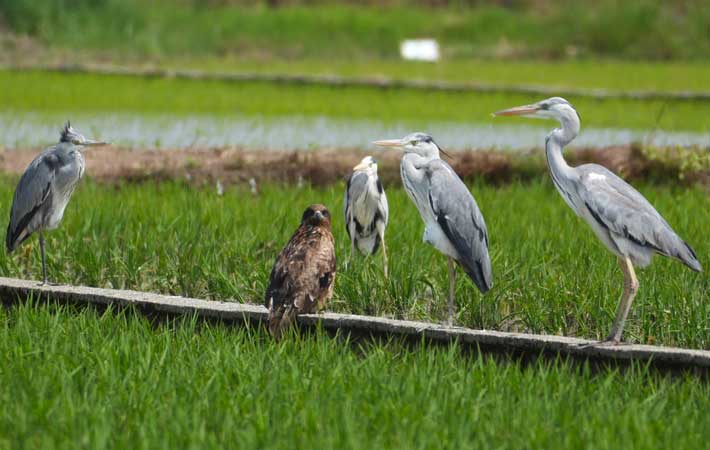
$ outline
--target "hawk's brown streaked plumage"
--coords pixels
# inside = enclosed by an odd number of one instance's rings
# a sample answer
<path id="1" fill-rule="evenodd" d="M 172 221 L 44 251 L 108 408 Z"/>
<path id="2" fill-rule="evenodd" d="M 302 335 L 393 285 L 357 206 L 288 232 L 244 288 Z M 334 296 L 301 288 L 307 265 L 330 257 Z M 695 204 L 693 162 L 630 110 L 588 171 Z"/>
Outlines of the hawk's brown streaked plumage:
<path id="1" fill-rule="evenodd" d="M 301 224 L 278 257 L 272 269 L 268 287 L 265 294 L 265 305 L 269 310 L 268 322 L 269 330 L 276 339 L 280 338 L 283 332 L 295 318 L 296 314 L 317 312 L 323 308 L 332 295 L 336 271 L 336 262 L 333 236 L 331 230 L 331 215 L 324 205 L 316 204 L 308 207 L 303 214 Z"/>

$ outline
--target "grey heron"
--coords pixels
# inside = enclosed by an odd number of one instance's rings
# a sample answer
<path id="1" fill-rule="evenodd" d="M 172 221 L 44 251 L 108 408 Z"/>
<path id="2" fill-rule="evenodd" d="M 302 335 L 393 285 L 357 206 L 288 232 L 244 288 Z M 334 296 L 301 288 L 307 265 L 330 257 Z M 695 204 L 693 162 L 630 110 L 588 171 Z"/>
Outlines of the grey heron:
<path id="1" fill-rule="evenodd" d="M 400 172 L 404 187 L 410 199 L 414 202 L 425 225 L 423 241 L 433 246 L 448 258 L 449 284 L 448 325 L 453 324 L 455 284 L 455 268 L 454 261 L 460 265 L 482 293 L 486 293 L 492 286 L 492 273 L 488 250 L 488 236 L 485 221 L 470 191 L 450 166 L 440 158 L 440 153 L 444 153 L 429 135 L 417 132 L 400 139 L 375 141 L 376 145 L 403 149 L 404 153 L 400 166 Z"/>
<path id="2" fill-rule="evenodd" d="M 580 118 L 577 112 L 567 100 L 559 97 L 553 97 L 533 104 L 511 108 L 493 114 L 501 116 L 521 116 L 556 119 L 561 124 L 547 136 L 545 146 L 547 162 L 553 183 L 567 204 L 590 225 L 596 235 L 609 250 L 616 255 L 624 277 L 624 289 L 610 333 L 603 342 L 615 344 L 620 342 L 627 317 L 639 285 L 633 266 L 646 267 L 656 253 L 676 259 L 698 273 L 702 269 L 693 249 L 676 234 L 670 226 L 646 199 L 634 188 L 605 167 L 595 164 L 588 164 L 572 167 L 567 164 L 561 151 L 578 135 L 580 128 Z"/>
<path id="3" fill-rule="evenodd" d="M 375 255 L 381 243 L 384 265 L 384 276 L 388 277 L 387 257 L 385 241 L 385 231 L 388 221 L 389 209 L 386 195 L 377 173 L 377 162 L 372 156 L 367 156 L 355 167 L 347 182 L 344 204 L 344 213 L 346 229 L 351 242 L 351 259 L 357 249 L 364 254 Z"/>
<path id="4" fill-rule="evenodd" d="M 41 153 L 32 161 L 20 179 L 14 194 L 6 237 L 6 248 L 9 253 L 38 230 L 42 264 L 43 285 L 47 283 L 47 275 L 45 255 L 45 245 L 43 231 L 54 229 L 60 224 L 66 207 L 77 184 L 83 175 L 85 162 L 80 150 L 85 146 L 105 145 L 105 142 L 86 139 L 67 122 L 61 132 L 59 142 Z"/>

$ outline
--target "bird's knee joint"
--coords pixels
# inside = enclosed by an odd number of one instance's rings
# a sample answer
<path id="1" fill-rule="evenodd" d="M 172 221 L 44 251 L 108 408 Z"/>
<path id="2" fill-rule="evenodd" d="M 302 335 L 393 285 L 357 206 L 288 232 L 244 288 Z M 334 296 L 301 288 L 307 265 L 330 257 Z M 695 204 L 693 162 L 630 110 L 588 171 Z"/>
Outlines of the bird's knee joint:
<path id="1" fill-rule="evenodd" d="M 639 286 L 639 282 L 636 280 L 634 280 L 627 283 L 627 289 L 628 289 L 630 293 L 635 294 L 638 292 Z"/>

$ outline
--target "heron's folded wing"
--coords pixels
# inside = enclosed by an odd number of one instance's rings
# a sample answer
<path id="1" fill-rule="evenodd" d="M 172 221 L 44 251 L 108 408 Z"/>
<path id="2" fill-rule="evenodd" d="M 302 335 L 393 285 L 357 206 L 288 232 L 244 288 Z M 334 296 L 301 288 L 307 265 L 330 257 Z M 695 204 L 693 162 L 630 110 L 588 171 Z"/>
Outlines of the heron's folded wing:
<path id="1" fill-rule="evenodd" d="M 389 208 L 386 194 L 378 176 L 377 183 L 378 191 L 381 195 L 380 196 L 378 204 L 378 211 L 380 216 L 383 220 L 386 226 L 388 222 L 389 216 Z"/>
<path id="2" fill-rule="evenodd" d="M 35 158 L 22 176 L 15 190 L 6 239 L 7 248 L 12 250 L 35 230 L 27 228 L 32 220 L 43 205 L 47 201 L 59 162 L 57 156 L 48 151 Z"/>
<path id="3" fill-rule="evenodd" d="M 579 194 L 593 218 L 604 228 L 641 246 L 649 248 L 664 255 L 677 258 L 694 270 L 700 270 L 700 265 L 692 248 L 680 238 L 650 203 L 634 188 L 612 172 L 602 166 L 591 164 L 579 166 L 581 186 Z"/>
<path id="4" fill-rule="evenodd" d="M 352 173 L 348 180 L 345 197 L 344 207 L 345 223 L 345 227 L 348 234 L 350 233 L 349 224 L 352 219 L 353 214 L 352 210 L 355 200 L 363 194 L 367 188 L 368 177 L 366 173 L 357 171 Z"/>
<path id="5" fill-rule="evenodd" d="M 482 292 L 488 291 L 492 285 L 492 272 L 488 250 L 488 238 L 486 225 L 483 216 L 470 192 L 464 183 L 447 163 L 441 160 L 434 160 L 427 164 L 426 174 L 429 181 L 429 198 L 430 204 L 440 226 L 463 260 L 459 261 Z"/>

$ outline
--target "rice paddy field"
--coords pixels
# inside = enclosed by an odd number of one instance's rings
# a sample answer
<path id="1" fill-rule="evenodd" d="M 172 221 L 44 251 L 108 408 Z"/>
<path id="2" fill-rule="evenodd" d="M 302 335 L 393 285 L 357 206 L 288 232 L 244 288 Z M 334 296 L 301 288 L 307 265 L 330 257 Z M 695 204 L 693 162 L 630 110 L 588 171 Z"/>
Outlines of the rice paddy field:
<path id="1" fill-rule="evenodd" d="M 564 361 L 498 362 L 490 358 L 466 356 L 456 347 L 410 347 L 397 342 L 355 344 L 344 338 L 330 338 L 320 332 L 289 338 L 276 345 L 263 331 L 194 322 L 191 318 L 158 324 L 131 312 L 80 310 L 30 302 L 0 312 L 0 398 L 5 406 L 0 413 L 0 445 L 4 448 L 277 448 L 600 448 L 703 448 L 710 420 L 706 413 L 710 390 L 706 382 L 690 376 L 665 377 L 644 367 L 597 371 Z"/>
<path id="2" fill-rule="evenodd" d="M 356 259 L 345 269 L 350 247 L 341 216 L 344 184 L 323 188 L 265 185 L 255 197 L 247 188 L 230 188 L 220 197 L 213 186 L 196 188 L 180 182 L 129 184 L 108 187 L 88 182 L 75 195 L 62 226 L 48 240 L 50 273 L 57 282 L 168 293 L 194 297 L 261 303 L 272 262 L 300 221 L 301 212 L 311 203 L 322 202 L 333 211 L 340 269 L 330 310 L 411 319 L 441 321 L 445 318 L 448 282 L 445 258 L 421 242 L 423 227 L 417 212 L 399 185 L 388 189 L 391 217 L 387 240 L 390 258 L 390 280 L 383 279 L 380 258 Z M 471 186 L 489 226 L 495 288 L 482 297 L 462 273 L 457 285 L 458 323 L 469 327 L 573 335 L 602 338 L 609 329 L 621 290 L 621 275 L 615 260 L 558 197 L 545 178 L 537 182 L 494 187 L 481 184 Z M 710 295 L 708 275 L 694 273 L 677 263 L 660 257 L 650 269 L 640 272 L 641 288 L 625 336 L 630 341 L 709 349 L 710 307 L 704 300 Z M 691 242 L 704 265 L 708 267 L 708 241 L 702 238 L 710 221 L 704 189 L 641 188 L 682 236 Z M 14 256 L 0 261 L 0 275 L 38 278 L 39 274 L 38 244 L 34 239 Z M 14 185 L 5 179 L 0 196 L 10 199 Z M 0 211 L 0 218 L 9 216 L 7 202 Z M 685 211 L 692 207 L 697 211 L 691 218 Z"/>
<path id="3" fill-rule="evenodd" d="M 169 113 L 177 116 L 196 115 L 240 115 L 264 117 L 303 116 L 321 116 L 333 118 L 364 119 L 391 123 L 402 122 L 414 127 L 420 127 L 432 121 L 497 124 L 502 121 L 491 116 L 492 112 L 509 107 L 541 100 L 544 96 L 509 93 L 450 92 L 409 89 L 382 89 L 366 87 L 344 87 L 321 85 L 298 85 L 251 82 L 196 81 L 178 79 L 55 73 L 39 71 L 6 71 L 0 73 L 0 103 L 5 111 L 52 113 L 122 112 L 143 115 Z M 582 114 L 584 126 L 635 129 L 658 129 L 709 133 L 710 101 L 631 100 L 614 98 L 603 100 L 582 97 L 568 98 Z M 530 120 L 512 119 L 506 123 L 530 124 Z M 575 72 L 584 73 L 584 66 L 579 66 Z M 370 137 L 363 136 L 363 143 L 369 142 Z"/>
<path id="4" fill-rule="evenodd" d="M 664 375 L 642 366 L 598 368 L 562 360 L 526 362 L 472 355 L 454 347 L 409 346 L 399 342 L 354 342 L 320 333 L 295 335 L 276 345 L 262 329 L 241 329 L 187 319 L 157 323 L 130 311 L 80 309 L 29 301 L 0 310 L 1 382 L 0 448 L 54 448 L 254 447 L 421 448 L 462 447 L 539 448 L 701 448 L 707 439 L 705 410 L 710 398 L 707 382 L 690 374 Z M 221 196 L 213 184 L 200 185 L 184 180 L 104 183 L 91 177 L 91 166 L 66 211 L 62 226 L 48 235 L 49 274 L 56 282 L 142 290 L 229 301 L 260 303 L 274 259 L 297 225 L 305 206 L 322 201 L 333 211 L 339 273 L 329 310 L 440 322 L 446 317 L 447 272 L 444 258 L 421 241 L 423 227 L 416 210 L 397 182 L 386 186 L 392 214 L 387 239 L 390 258 L 390 279 L 383 278 L 381 259 L 357 257 L 348 263 L 349 247 L 341 217 L 344 182 L 320 186 L 263 183 L 255 196 L 245 184 L 228 185 Z M 495 288 L 482 297 L 460 271 L 457 286 L 457 324 L 468 327 L 601 338 L 609 331 L 623 282 L 615 260 L 566 206 L 544 173 L 526 182 L 492 184 L 468 180 L 489 225 Z M 489 111 L 534 99 L 511 95 L 472 96 L 471 102 L 442 94 L 273 86 L 263 83 L 239 85 L 172 80 L 3 72 L 5 114 L 99 114 L 116 109 L 142 118 L 166 110 L 184 114 L 194 109 L 218 116 L 242 105 L 265 114 L 369 115 L 386 122 L 401 112 L 412 122 L 441 115 L 461 124 L 465 114 L 450 103 L 485 121 Z M 710 279 L 666 258 L 658 258 L 651 267 L 639 273 L 641 288 L 625 330 L 627 341 L 710 349 Z M 644 180 L 636 185 L 698 253 L 701 263 L 708 268 L 710 211 L 706 187 L 669 180 Z M 13 255 L 0 257 L 0 275 L 36 279 L 41 275 L 37 240 L 33 237 Z M 700 115 L 706 103 L 683 103 L 662 117 L 693 130 L 705 130 Z M 610 112 L 636 111 L 626 126 L 649 126 L 653 103 L 622 102 Z M 0 217 L 7 217 L 17 174 L 0 176 Z M 582 102 L 585 124 L 610 121 L 597 102 Z M 435 100 L 435 112 L 409 107 Z M 109 130 L 87 130 L 87 135 L 108 136 Z"/>
<path id="5" fill-rule="evenodd" d="M 492 119 L 491 112 L 542 98 L 503 90 L 491 93 L 247 81 L 238 82 L 45 71 L 40 66 L 75 62 L 225 72 L 322 75 L 594 89 L 613 91 L 710 92 L 706 8 L 703 2 L 583 2 L 560 9 L 556 2 L 511 2 L 511 6 L 390 0 L 383 6 L 292 1 L 275 8 L 258 1 L 176 2 L 20 0 L 0 3 L 0 157 L 4 162 L 51 144 L 66 118 L 88 137 L 112 140 L 124 152 L 187 150 L 287 150 L 291 152 L 373 150 L 366 145 L 386 132 L 437 131 L 436 139 L 460 159 L 459 150 L 502 150 L 531 157 L 512 161 L 525 175 L 498 179 L 470 176 L 466 180 L 487 221 L 494 278 L 493 289 L 483 297 L 459 269 L 456 287 L 456 324 L 473 328 L 603 339 L 612 325 L 623 282 L 616 260 L 563 202 L 535 155 L 554 122 Z M 296 333 L 276 344 L 262 328 L 240 327 L 188 317 L 159 320 L 130 309 L 75 307 L 30 299 L 7 301 L 0 314 L 0 448 L 547 448 L 705 448 L 708 442 L 710 391 L 706 377 L 693 373 L 662 373 L 638 363 L 619 368 L 557 358 L 520 360 L 423 343 L 359 340 L 318 330 Z M 225 301 L 261 303 L 271 266 L 310 203 L 323 203 L 332 211 L 338 269 L 331 311 L 437 322 L 445 321 L 448 284 L 446 259 L 422 241 L 423 223 L 397 180 L 386 179 L 391 218 L 387 232 L 390 278 L 383 278 L 381 256 L 352 258 L 342 216 L 344 181 L 317 183 L 257 179 L 257 193 L 235 176 L 219 190 L 211 178 L 191 179 L 189 165 L 206 170 L 197 157 L 180 171 L 122 179 L 94 176 L 90 163 L 58 229 L 47 234 L 49 276 L 55 282 L 147 291 Z M 706 271 L 710 268 L 710 202 L 705 175 L 710 171 L 710 101 L 598 99 L 580 95 L 568 98 L 582 115 L 579 149 L 632 146 L 644 155 L 672 153 L 674 169 L 665 171 L 663 156 L 632 182 L 693 248 Z M 623 335 L 628 342 L 710 350 L 710 277 L 658 256 L 649 268 L 638 271 L 640 287 Z M 0 254 L 0 276 L 39 279 L 41 272 L 38 241 L 34 236 L 11 255 Z M 442 43 L 443 59 L 439 64 L 404 62 L 396 57 L 401 38 L 431 36 Z M 18 172 L 0 172 L 0 218 L 7 218 Z M 495 135 L 514 136 L 501 149 Z M 239 142 L 239 136 L 259 136 L 252 143 Z"/>

